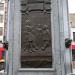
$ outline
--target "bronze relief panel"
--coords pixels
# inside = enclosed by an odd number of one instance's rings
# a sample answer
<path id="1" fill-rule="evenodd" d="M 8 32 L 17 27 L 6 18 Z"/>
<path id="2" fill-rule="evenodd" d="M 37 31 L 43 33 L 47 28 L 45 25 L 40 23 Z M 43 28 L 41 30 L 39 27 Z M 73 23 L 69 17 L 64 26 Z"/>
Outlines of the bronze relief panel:
<path id="1" fill-rule="evenodd" d="M 43 56 L 44 55 L 45 56 L 49 56 L 51 52 L 51 34 L 50 19 L 50 15 L 48 14 L 30 14 L 28 15 L 23 15 L 22 20 L 23 18 L 22 23 L 22 38 L 21 36 L 22 42 L 22 50 L 24 54 L 24 55 L 29 56 L 40 56 L 38 55 Z"/>
<path id="2" fill-rule="evenodd" d="M 23 3 L 23 1 L 21 5 L 22 8 L 21 13 L 22 11 L 21 20 L 21 54 L 22 64 L 21 64 L 23 68 L 24 66 L 27 67 L 51 67 L 52 65 L 52 44 L 51 29 L 51 11 L 50 2 L 51 4 L 50 0 L 26 0 L 28 1 Z M 37 66 L 41 64 L 43 66 Z M 44 63 L 45 61 L 45 65 Z M 23 9 L 24 8 L 26 9 Z"/>

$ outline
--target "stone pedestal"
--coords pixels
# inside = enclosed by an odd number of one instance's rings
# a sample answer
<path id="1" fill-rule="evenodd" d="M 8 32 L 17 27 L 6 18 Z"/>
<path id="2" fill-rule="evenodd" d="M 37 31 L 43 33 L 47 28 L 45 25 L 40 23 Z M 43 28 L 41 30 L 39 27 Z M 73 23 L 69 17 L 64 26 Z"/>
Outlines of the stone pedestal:
<path id="1" fill-rule="evenodd" d="M 8 25 L 9 33 L 9 64 L 9 75 L 42 75 L 40 74 L 47 75 L 66 75 L 71 72 L 71 65 L 70 67 L 71 61 L 71 57 L 70 59 L 67 67 L 67 63 L 65 58 L 66 54 L 65 51 L 70 49 L 66 49 L 65 46 L 65 38 L 69 38 L 70 37 L 69 34 L 70 34 L 69 29 L 68 17 L 67 4 L 67 0 L 48 0 L 29 0 L 31 1 L 27 0 L 27 4 L 23 2 L 26 2 L 22 0 L 10 0 L 9 3 L 10 10 L 9 21 L 9 27 Z M 38 67 L 34 66 L 30 67 L 32 65 L 31 62 L 29 67 L 27 66 L 26 68 L 26 64 L 27 64 L 32 61 L 33 64 L 37 64 L 33 62 L 37 60 L 39 65 L 39 61 L 42 62 L 42 63 L 46 61 L 50 63 L 43 65 L 41 68 L 40 66 Z M 24 63 L 24 67 L 22 61 L 22 59 Z M 33 3 L 32 5 L 30 4 Z M 23 14 L 23 18 L 22 16 Z M 69 54 L 70 56 L 70 53 Z"/>

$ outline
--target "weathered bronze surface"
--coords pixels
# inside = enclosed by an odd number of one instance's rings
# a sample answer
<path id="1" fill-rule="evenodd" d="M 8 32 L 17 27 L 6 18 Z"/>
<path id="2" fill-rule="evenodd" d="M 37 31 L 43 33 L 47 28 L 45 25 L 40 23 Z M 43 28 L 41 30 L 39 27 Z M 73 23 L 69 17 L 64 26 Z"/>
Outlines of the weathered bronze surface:
<path id="1" fill-rule="evenodd" d="M 51 4 L 50 0 L 21 0 L 21 9 L 22 7 L 21 12 L 22 12 L 21 21 L 22 26 L 21 27 L 21 59 L 22 65 L 24 68 L 24 64 L 26 68 L 28 64 L 28 67 L 51 67 L 52 63 L 52 43 L 51 38 L 52 40 L 51 35 Z M 36 64 L 32 66 L 31 66 L 32 64 Z M 42 66 L 40 66 L 38 65 L 42 64 Z"/>

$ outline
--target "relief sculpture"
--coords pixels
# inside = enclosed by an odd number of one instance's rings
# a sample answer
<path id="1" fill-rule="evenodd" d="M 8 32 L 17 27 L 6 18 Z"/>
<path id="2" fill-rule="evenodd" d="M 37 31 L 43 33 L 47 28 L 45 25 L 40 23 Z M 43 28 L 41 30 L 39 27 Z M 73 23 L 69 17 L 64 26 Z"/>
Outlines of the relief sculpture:
<path id="1" fill-rule="evenodd" d="M 50 67 L 48 68 L 52 67 L 52 45 L 51 30 L 51 0 L 21 0 L 21 67 L 24 68 L 46 68 Z"/>
<path id="2" fill-rule="evenodd" d="M 27 50 L 25 51 L 31 52 L 35 52 L 37 50 L 42 50 L 42 51 L 46 50 L 47 47 L 50 46 L 50 35 L 47 25 L 36 25 L 35 27 L 27 26 L 25 28 L 24 35 L 25 33 L 25 37 L 24 40 L 25 38 L 24 42 L 25 46 L 24 44 L 24 51 Z"/>

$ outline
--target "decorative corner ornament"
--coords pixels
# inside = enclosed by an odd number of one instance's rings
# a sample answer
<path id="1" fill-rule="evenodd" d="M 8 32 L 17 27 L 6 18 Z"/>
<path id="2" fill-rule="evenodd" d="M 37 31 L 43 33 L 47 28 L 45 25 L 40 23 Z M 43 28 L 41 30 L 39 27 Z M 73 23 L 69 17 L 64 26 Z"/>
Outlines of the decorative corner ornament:
<path id="1" fill-rule="evenodd" d="M 72 40 L 70 38 L 66 38 L 65 41 L 65 46 L 66 48 L 70 48 Z"/>
<path id="2" fill-rule="evenodd" d="M 8 41 L 7 41 L 3 43 L 3 47 L 7 50 L 8 50 Z"/>

